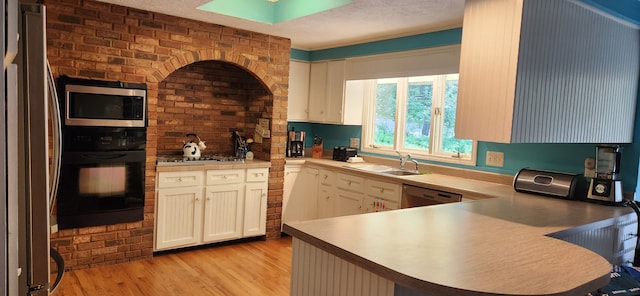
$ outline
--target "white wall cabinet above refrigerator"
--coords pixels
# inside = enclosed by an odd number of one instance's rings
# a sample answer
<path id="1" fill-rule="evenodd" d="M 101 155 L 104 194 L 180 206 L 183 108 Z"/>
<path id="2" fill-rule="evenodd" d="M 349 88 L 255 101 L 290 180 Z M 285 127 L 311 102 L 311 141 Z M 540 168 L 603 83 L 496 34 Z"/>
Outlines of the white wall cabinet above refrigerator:
<path id="1" fill-rule="evenodd" d="M 508 143 L 627 143 L 632 141 L 637 95 L 640 52 L 640 31 L 637 26 L 624 23 L 575 1 L 535 0 L 466 0 L 465 7 L 460 64 L 460 74 L 455 133 L 457 138 Z"/>
<path id="2" fill-rule="evenodd" d="M 364 90 L 364 86 L 363 82 L 347 82 L 345 74 L 346 66 L 346 60 L 335 60 L 310 63 L 310 72 L 308 118 L 309 122 L 352 125 L 362 125 L 362 106 Z"/>

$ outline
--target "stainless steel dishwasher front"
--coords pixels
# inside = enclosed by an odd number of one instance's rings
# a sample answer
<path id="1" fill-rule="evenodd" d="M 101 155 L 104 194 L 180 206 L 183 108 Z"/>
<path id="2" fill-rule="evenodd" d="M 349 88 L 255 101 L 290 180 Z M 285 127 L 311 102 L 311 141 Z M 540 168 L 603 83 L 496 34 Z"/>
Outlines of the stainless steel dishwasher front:
<path id="1" fill-rule="evenodd" d="M 405 208 L 425 206 L 447 203 L 458 202 L 462 201 L 462 194 L 443 191 L 427 188 L 404 184 L 402 191 L 401 208 Z"/>

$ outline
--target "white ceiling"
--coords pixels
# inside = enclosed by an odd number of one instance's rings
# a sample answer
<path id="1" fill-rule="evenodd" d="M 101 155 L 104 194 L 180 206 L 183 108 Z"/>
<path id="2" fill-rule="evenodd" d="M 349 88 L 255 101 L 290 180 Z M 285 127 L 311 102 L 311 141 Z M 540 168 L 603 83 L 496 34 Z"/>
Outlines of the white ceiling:
<path id="1" fill-rule="evenodd" d="M 304 50 L 317 50 L 418 34 L 461 26 L 464 6 L 464 0 L 355 0 L 351 4 L 315 14 L 272 25 L 247 20 L 203 11 L 195 8 L 211 0 L 156 0 L 152 1 L 136 0 L 99 0 L 104 2 L 196 20 L 283 37 L 290 38 L 293 48 Z"/>

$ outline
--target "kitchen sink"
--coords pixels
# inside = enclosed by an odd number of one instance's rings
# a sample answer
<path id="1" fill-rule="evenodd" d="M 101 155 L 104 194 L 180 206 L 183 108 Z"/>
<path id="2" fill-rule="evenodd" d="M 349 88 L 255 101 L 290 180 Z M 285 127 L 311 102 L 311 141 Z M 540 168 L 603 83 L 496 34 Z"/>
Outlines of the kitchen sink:
<path id="1" fill-rule="evenodd" d="M 345 167 L 357 170 L 365 171 L 374 173 L 387 175 L 398 176 L 416 175 L 420 174 L 418 171 L 406 170 L 391 167 L 385 165 L 368 164 L 364 165 L 350 165 Z"/>
<path id="2" fill-rule="evenodd" d="M 420 174 L 420 173 L 416 171 L 400 170 L 393 170 L 389 171 L 379 172 L 382 174 L 384 174 L 398 176 L 416 175 Z"/>

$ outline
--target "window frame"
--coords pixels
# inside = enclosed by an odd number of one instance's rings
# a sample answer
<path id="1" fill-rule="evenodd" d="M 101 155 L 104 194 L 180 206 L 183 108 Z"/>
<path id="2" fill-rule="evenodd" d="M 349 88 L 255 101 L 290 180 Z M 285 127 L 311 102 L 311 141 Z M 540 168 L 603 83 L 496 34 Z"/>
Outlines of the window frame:
<path id="1" fill-rule="evenodd" d="M 425 76 L 435 76 L 433 84 L 431 114 L 431 125 L 429 139 L 429 147 L 426 154 L 424 150 L 412 149 L 403 147 L 405 131 L 404 126 L 400 123 L 405 123 L 406 115 L 407 92 L 409 80 L 414 77 L 420 76 L 391 78 L 400 82 L 397 86 L 396 108 L 393 147 L 373 145 L 375 123 L 374 125 L 375 113 L 375 104 L 377 84 L 378 79 L 373 79 L 365 80 L 365 96 L 363 104 L 362 141 L 361 150 L 364 152 L 383 155 L 396 156 L 398 151 L 404 154 L 411 154 L 412 158 L 422 160 L 458 164 L 472 166 L 476 166 L 477 162 L 477 141 L 472 141 L 472 151 L 469 158 L 463 158 L 455 157 L 456 153 L 446 152 L 441 150 L 442 133 L 444 124 L 444 111 L 447 74 L 440 75 L 422 75 Z"/>

